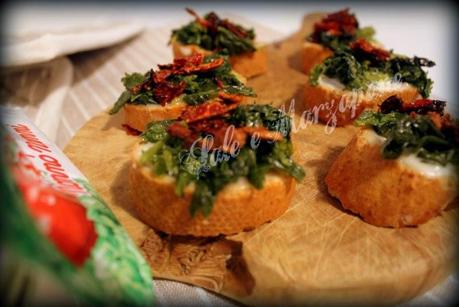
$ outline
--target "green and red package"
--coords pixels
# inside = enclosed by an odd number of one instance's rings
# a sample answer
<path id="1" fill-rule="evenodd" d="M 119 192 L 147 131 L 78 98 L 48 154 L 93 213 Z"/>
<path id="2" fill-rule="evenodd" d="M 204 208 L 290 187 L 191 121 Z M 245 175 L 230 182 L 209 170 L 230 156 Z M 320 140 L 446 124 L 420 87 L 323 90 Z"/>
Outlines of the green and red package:
<path id="1" fill-rule="evenodd" d="M 2 160 L 0 164 L 1 188 L 1 229 L 2 249 L 6 247 L 9 256 L 13 255 L 14 262 L 22 261 L 38 271 L 46 271 L 78 301 L 86 305 L 116 305 L 143 306 L 153 304 L 153 288 L 150 268 L 114 215 L 84 177 L 63 153 L 42 134 L 20 110 L 1 107 L 2 117 L 2 125 L 0 129 L 2 150 Z M 48 298 L 47 302 L 52 302 L 52 298 Z"/>

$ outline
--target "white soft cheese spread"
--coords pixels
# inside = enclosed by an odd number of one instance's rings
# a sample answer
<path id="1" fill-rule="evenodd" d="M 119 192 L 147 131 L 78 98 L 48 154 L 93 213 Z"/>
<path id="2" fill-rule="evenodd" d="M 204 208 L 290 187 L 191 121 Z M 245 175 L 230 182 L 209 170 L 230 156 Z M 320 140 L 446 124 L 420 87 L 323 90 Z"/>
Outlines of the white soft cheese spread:
<path id="1" fill-rule="evenodd" d="M 228 191 L 234 192 L 246 189 L 252 189 L 253 187 L 246 177 L 240 177 L 234 182 L 228 184 L 225 188 Z M 139 162 L 142 154 L 153 146 L 153 143 L 142 143 L 136 150 L 134 153 L 134 158 Z M 281 183 L 283 179 L 275 172 L 268 172 L 265 176 L 265 186 L 269 182 Z M 175 177 L 167 175 L 157 176 L 156 180 L 160 180 L 166 183 L 171 183 L 175 182 Z M 151 173 L 153 171 L 153 167 L 150 165 L 141 165 L 143 172 Z M 193 191 L 195 187 L 193 183 L 192 183 L 186 188 L 191 190 L 189 191 Z"/>
<path id="2" fill-rule="evenodd" d="M 179 46 L 180 51 L 183 55 L 184 56 L 191 56 L 192 54 L 192 48 L 188 46 L 180 45 L 182 46 Z"/>
<path id="3" fill-rule="evenodd" d="M 451 163 L 443 166 L 439 164 L 426 162 L 421 159 L 414 154 L 404 154 L 397 159 L 397 162 L 402 164 L 404 166 L 421 174 L 424 176 L 432 178 L 456 178 L 455 167 Z M 376 145 L 382 145 L 386 139 L 370 129 L 366 129 L 364 135 L 366 140 L 369 144 Z"/>
<path id="4" fill-rule="evenodd" d="M 385 92 L 386 91 L 398 91 L 409 85 L 403 82 L 398 82 L 388 79 L 386 80 L 380 80 L 369 84 L 366 92 L 373 91 Z M 343 90 L 346 88 L 339 80 L 322 75 L 319 78 L 318 83 L 322 86 L 334 89 Z"/>

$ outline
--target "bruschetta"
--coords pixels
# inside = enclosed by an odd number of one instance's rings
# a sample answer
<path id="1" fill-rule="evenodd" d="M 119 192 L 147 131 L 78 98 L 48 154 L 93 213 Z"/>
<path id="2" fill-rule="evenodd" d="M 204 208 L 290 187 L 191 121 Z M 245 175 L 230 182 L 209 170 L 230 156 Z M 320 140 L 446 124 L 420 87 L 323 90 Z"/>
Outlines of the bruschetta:
<path id="1" fill-rule="evenodd" d="M 324 123 L 340 126 L 351 124 L 359 115 L 363 111 L 367 109 L 377 110 L 379 105 L 389 97 L 395 95 L 405 102 L 410 102 L 420 97 L 425 98 L 429 96 L 433 82 L 428 77 L 424 68 L 435 66 L 434 62 L 424 58 L 402 56 L 373 45 L 364 39 L 358 39 L 345 48 L 336 51 L 322 63 L 315 66 L 309 76 L 304 89 L 304 105 L 306 109 L 318 114 L 318 120 Z"/>
<path id="2" fill-rule="evenodd" d="M 409 103 L 405 103 L 394 95 L 381 104 L 381 112 L 367 111 L 355 122 L 361 129 L 333 163 L 325 179 L 330 194 L 338 199 L 344 208 L 362 217 L 364 221 L 377 226 L 395 227 L 414 226 L 425 223 L 442 212 L 458 195 L 459 147 L 459 125 L 449 115 L 443 114 L 444 102 L 426 99 L 422 99 Z"/>
<path id="3" fill-rule="evenodd" d="M 267 54 L 266 49 L 255 41 L 255 33 L 253 29 L 247 29 L 226 19 L 221 19 L 216 13 L 211 12 L 202 17 L 192 10 L 186 9 L 190 14 L 195 17 L 195 20 L 184 26 L 178 29 L 173 30 L 170 41 L 172 47 L 173 53 L 176 58 L 198 53 L 207 54 L 211 54 L 216 52 L 228 55 L 230 63 L 235 71 L 248 78 L 263 74 L 267 71 Z"/>
<path id="4" fill-rule="evenodd" d="M 159 65 L 156 71 L 151 70 L 144 74 L 136 73 L 128 74 L 122 79 L 125 89 L 109 113 L 114 114 L 123 109 L 124 113 L 124 123 L 135 130 L 143 131 L 148 123 L 154 121 L 178 118 L 187 105 L 197 105 L 222 95 L 237 95 L 248 102 L 250 97 L 255 97 L 253 90 L 245 85 L 246 79 L 232 70 L 226 56 L 195 54 L 187 57 L 174 59 L 173 64 Z"/>
<path id="5" fill-rule="evenodd" d="M 249 230 L 278 217 L 287 209 L 294 193 L 296 182 L 304 176 L 304 170 L 292 160 L 292 143 L 290 137 L 291 123 L 288 115 L 268 105 L 243 105 L 231 99 L 219 98 L 197 106 L 187 106 L 178 120 L 170 120 L 152 123 L 142 135 L 142 140 L 133 151 L 129 180 L 136 211 L 141 219 L 150 226 L 165 233 L 177 235 L 216 236 L 223 234 L 234 234 L 245 230 Z"/>
<path id="6" fill-rule="evenodd" d="M 345 9 L 327 15 L 319 21 L 314 24 L 313 31 L 306 39 L 302 47 L 303 70 L 307 75 L 315 65 L 319 64 L 332 55 L 334 51 L 348 45 L 359 38 L 363 38 L 375 45 L 380 46 L 380 44 L 374 39 L 375 31 L 372 27 L 361 27 L 354 13 L 350 13 L 349 9 Z"/>

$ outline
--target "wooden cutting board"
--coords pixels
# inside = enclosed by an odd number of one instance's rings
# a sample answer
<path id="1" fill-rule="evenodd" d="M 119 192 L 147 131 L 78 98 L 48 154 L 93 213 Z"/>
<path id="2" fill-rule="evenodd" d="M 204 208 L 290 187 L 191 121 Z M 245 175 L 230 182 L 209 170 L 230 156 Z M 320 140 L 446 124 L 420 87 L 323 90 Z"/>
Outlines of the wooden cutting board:
<path id="1" fill-rule="evenodd" d="M 268 46 L 270 73 L 249 81 L 258 93 L 257 101 L 280 105 L 295 99 L 296 132 L 292 135 L 295 146 L 295 159 L 306 169 L 307 175 L 298 186 L 291 206 L 280 218 L 255 230 L 233 236 L 212 238 L 172 237 L 155 231 L 138 220 L 133 209 L 127 179 L 130 151 L 139 138 L 127 134 L 122 128 L 122 113 L 111 117 L 105 113 L 99 114 L 84 125 L 66 147 L 65 152 L 102 196 L 150 262 L 155 277 L 176 280 L 200 286 L 248 304 L 269 304 L 357 302 L 397 303 L 417 296 L 433 286 L 451 272 L 454 261 L 457 209 L 453 209 L 419 227 L 398 229 L 380 228 L 364 223 L 360 218 L 343 210 L 339 203 L 327 194 L 324 177 L 330 165 L 355 132 L 354 127 L 333 129 L 306 121 L 301 125 L 301 89 L 307 77 L 299 71 L 300 64 L 299 51 L 302 41 L 320 15 L 306 16 L 301 30 L 284 41 Z"/>

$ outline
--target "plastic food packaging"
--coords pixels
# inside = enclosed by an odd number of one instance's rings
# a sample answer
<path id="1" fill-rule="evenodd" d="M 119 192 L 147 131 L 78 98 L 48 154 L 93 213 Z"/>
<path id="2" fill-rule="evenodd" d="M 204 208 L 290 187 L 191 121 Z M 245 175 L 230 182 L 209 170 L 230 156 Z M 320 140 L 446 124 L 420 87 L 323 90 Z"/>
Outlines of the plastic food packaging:
<path id="1" fill-rule="evenodd" d="M 21 302 L 31 304 L 54 303 L 58 301 L 78 305 L 152 305 L 154 299 L 151 272 L 148 265 L 114 215 L 84 177 L 63 153 L 42 134 L 19 109 L 0 107 L 2 125 L 0 129 L 2 153 L 0 167 L 1 194 L 2 291 L 6 296 L 1 298 L 11 304 Z M 31 296 L 29 288 L 41 289 Z"/>

